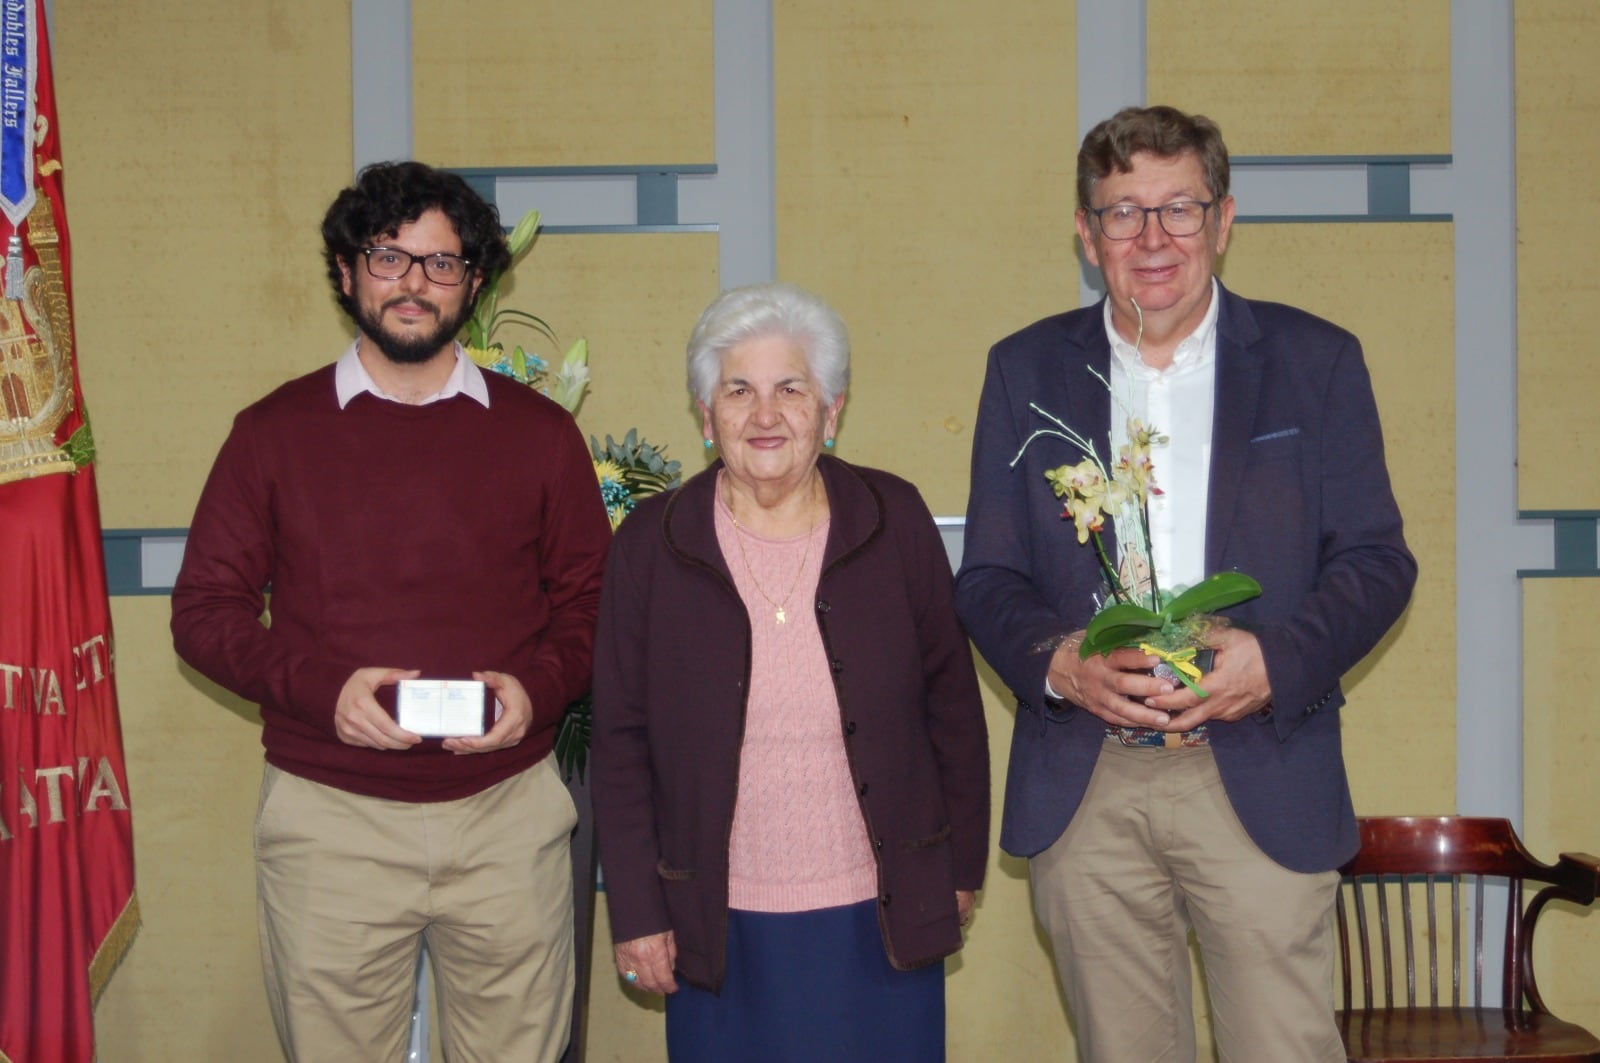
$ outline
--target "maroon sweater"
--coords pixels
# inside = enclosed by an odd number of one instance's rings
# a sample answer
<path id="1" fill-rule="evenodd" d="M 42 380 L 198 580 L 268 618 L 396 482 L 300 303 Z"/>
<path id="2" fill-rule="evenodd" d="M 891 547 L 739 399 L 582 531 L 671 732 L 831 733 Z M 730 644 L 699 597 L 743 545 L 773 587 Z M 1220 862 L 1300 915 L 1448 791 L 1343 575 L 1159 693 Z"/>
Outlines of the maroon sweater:
<path id="1" fill-rule="evenodd" d="M 283 386 L 238 415 L 200 498 L 173 597 L 172 630 L 179 655 L 207 677 L 261 707 L 267 761 L 290 773 L 351 792 L 405 801 L 451 800 L 476 793 L 532 765 L 549 752 L 562 709 L 589 685 L 599 588 L 609 529 L 587 449 L 571 417 L 554 403 L 500 376 L 488 373 L 489 409 L 464 394 L 426 406 L 408 406 L 363 393 L 339 410 L 331 365 Z M 341 687 L 356 669 L 370 666 L 420 669 L 425 676 L 465 677 L 477 669 L 516 675 L 531 697 L 534 721 L 518 746 L 486 754 L 453 756 L 432 739 L 404 752 L 346 746 L 333 731 L 333 711 Z M 261 620 L 270 584 L 270 627 Z"/>

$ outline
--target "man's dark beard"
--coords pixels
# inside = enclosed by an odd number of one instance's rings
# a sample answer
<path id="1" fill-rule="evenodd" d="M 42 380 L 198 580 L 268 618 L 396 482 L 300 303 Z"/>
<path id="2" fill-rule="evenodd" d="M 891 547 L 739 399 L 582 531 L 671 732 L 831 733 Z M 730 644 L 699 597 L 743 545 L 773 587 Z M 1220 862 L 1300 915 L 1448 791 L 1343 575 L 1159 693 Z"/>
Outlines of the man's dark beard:
<path id="1" fill-rule="evenodd" d="M 426 363 L 458 334 L 470 314 L 469 308 L 465 304 L 454 317 L 441 317 L 436 328 L 429 330 L 413 329 L 399 335 L 384 327 L 383 312 L 392 305 L 409 302 L 439 314 L 439 307 L 430 301 L 410 298 L 392 299 L 379 307 L 375 313 L 360 305 L 356 307 L 355 318 L 360 329 L 392 363 L 410 365 Z"/>

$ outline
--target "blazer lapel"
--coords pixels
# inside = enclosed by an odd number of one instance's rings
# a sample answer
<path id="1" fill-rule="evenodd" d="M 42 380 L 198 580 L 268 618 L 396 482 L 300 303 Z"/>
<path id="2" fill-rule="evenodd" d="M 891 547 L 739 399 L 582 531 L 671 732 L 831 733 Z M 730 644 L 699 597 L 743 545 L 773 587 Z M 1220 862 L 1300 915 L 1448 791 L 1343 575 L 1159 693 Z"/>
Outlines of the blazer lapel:
<path id="1" fill-rule="evenodd" d="M 1221 302 L 1218 315 L 1212 454 L 1210 462 L 1205 555 L 1208 575 L 1221 570 L 1229 529 L 1234 526 L 1239 500 L 1239 490 L 1260 394 L 1263 361 L 1256 342 L 1261 335 L 1246 302 L 1218 285 Z"/>

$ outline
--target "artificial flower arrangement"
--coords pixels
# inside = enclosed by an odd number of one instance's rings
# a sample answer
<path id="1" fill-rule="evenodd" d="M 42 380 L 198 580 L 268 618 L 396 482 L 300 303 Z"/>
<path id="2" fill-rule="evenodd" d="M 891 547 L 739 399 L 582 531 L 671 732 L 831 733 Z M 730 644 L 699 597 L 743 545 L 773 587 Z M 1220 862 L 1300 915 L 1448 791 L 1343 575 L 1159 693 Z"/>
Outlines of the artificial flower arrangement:
<path id="1" fill-rule="evenodd" d="M 486 278 L 473 313 L 465 326 L 462 341 L 468 355 L 477 364 L 541 391 L 571 413 L 575 413 L 588 386 L 587 339 L 579 338 L 569 348 L 558 371 L 552 375 L 545 360 L 518 345 L 508 354 L 494 336 L 503 324 L 517 324 L 543 335 L 558 344 L 555 333 L 545 321 L 532 313 L 500 305 L 500 283 L 532 247 L 540 226 L 540 212 L 530 209 L 513 229 L 507 240 L 511 258 L 507 269 Z"/>
<path id="2" fill-rule="evenodd" d="M 574 415 L 589 387 L 588 343 L 581 337 L 569 347 L 559 367 L 553 373 L 544 359 L 518 345 L 509 352 L 494 337 L 502 325 L 518 325 L 546 337 L 560 348 L 554 330 L 541 318 L 529 312 L 500 305 L 500 283 L 533 246 L 540 224 L 539 211 L 530 211 L 522 217 L 507 239 L 512 261 L 506 270 L 486 278 L 477 305 L 460 338 L 475 364 L 536 388 Z M 594 435 L 588 439 L 599 488 L 613 531 L 642 498 L 676 487 L 681 482 L 681 463 L 666 457 L 665 448 L 648 443 L 631 427 L 620 443 L 607 434 L 603 445 Z M 556 762 L 565 776 L 583 779 L 590 741 L 592 701 L 587 694 L 567 707 L 558 729 L 555 745 Z"/>
<path id="3" fill-rule="evenodd" d="M 591 453 L 604 502 L 614 531 L 642 498 L 676 487 L 681 481 L 681 463 L 665 458 L 665 448 L 650 444 L 638 436 L 636 428 L 630 428 L 620 443 L 607 434 L 603 445 L 590 436 Z"/>
<path id="4" fill-rule="evenodd" d="M 1207 637 L 1219 621 L 1214 612 L 1259 596 L 1262 588 L 1252 577 L 1236 571 L 1216 573 L 1175 595 L 1160 588 L 1152 561 L 1147 500 L 1162 493 L 1155 480 L 1150 446 L 1168 441 L 1158 430 L 1129 415 L 1126 422 L 1128 443 L 1120 447 L 1116 463 L 1108 469 L 1091 440 L 1032 402 L 1029 408 L 1053 425 L 1030 434 L 1010 464 L 1014 468 L 1030 445 L 1043 435 L 1063 439 L 1085 456 L 1078 464 L 1060 466 L 1044 472 L 1054 494 L 1064 502 L 1063 518 L 1073 520 L 1080 545 L 1092 543 L 1109 592 L 1108 598 L 1088 624 L 1079 651 L 1081 659 L 1132 645 L 1163 662 L 1156 674 L 1181 682 L 1203 699 L 1209 695 L 1198 684 L 1209 658 Z M 1101 535 L 1107 516 L 1116 521 L 1122 564 L 1120 571 L 1107 554 Z M 1110 391 L 1109 382 L 1091 367 L 1089 371 Z"/>

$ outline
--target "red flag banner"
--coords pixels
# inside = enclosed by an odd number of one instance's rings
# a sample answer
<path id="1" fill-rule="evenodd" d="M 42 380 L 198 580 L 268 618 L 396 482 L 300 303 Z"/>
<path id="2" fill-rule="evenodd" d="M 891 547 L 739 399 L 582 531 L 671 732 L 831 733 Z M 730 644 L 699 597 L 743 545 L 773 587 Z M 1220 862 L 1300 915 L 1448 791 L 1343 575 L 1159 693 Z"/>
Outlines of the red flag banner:
<path id="1" fill-rule="evenodd" d="M 4 297 L 0 299 L 0 1059 L 13 1063 L 90 1063 L 95 1057 L 92 1006 L 137 929 L 130 805 L 114 682 L 114 656 L 90 433 L 77 372 L 70 290 L 70 260 L 54 99 L 42 0 L 0 0 L 0 244 L 5 247 Z"/>

